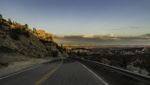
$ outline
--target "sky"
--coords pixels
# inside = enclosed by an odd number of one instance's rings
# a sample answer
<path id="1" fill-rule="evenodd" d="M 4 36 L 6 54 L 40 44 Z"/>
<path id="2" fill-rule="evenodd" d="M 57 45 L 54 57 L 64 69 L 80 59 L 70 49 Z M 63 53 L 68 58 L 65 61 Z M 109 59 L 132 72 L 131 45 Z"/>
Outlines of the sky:
<path id="1" fill-rule="evenodd" d="M 33 27 L 43 29 L 47 31 L 48 32 L 55 34 L 55 35 L 64 36 L 62 39 L 66 36 L 70 36 L 73 38 L 79 36 L 83 38 L 87 37 L 89 38 L 97 36 L 107 38 L 104 36 L 108 36 L 111 38 L 113 37 L 122 38 L 122 36 L 128 37 L 132 37 L 142 36 L 150 33 L 150 0 L 0 0 L 0 13 L 6 18 L 10 18 L 15 21 L 25 24 L 28 23 L 31 28 Z M 148 41 L 142 41 L 142 44 L 145 43 Z M 130 43 L 127 39 L 126 42 Z M 144 38 L 144 40 L 148 40 L 146 39 Z"/>

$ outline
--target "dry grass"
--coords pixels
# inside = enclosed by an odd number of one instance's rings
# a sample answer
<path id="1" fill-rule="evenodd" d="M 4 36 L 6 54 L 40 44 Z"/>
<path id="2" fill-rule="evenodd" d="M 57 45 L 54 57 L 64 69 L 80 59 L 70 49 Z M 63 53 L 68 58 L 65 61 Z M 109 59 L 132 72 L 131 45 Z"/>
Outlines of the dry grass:
<path id="1" fill-rule="evenodd" d="M 4 67 L 9 65 L 10 64 L 14 62 L 23 61 L 29 60 L 29 58 L 19 54 L 14 53 L 10 53 L 4 54 L 5 53 L 2 54 L 1 52 L 0 57 L 0 67 Z"/>
<path id="2" fill-rule="evenodd" d="M 31 66 L 36 65 L 41 63 L 50 61 L 51 59 L 50 58 L 48 59 L 36 58 L 26 57 L 22 55 L 14 54 L 0 54 L 0 76 L 9 75 L 7 74 L 13 73 L 20 70 L 24 69 Z"/>

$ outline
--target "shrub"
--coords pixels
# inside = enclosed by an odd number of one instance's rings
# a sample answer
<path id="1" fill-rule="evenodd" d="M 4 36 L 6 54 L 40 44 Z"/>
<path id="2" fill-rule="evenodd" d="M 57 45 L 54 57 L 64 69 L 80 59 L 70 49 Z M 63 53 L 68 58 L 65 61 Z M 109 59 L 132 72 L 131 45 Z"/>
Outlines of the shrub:
<path id="1" fill-rule="evenodd" d="M 11 29 L 10 35 L 12 39 L 17 40 L 19 40 L 19 36 L 22 35 L 24 35 L 26 37 L 30 37 L 30 33 L 27 31 L 25 31 L 21 29 Z"/>
<path id="2" fill-rule="evenodd" d="M 10 35 L 11 38 L 15 40 L 19 40 L 19 38 L 20 30 L 14 29 L 12 29 Z"/>

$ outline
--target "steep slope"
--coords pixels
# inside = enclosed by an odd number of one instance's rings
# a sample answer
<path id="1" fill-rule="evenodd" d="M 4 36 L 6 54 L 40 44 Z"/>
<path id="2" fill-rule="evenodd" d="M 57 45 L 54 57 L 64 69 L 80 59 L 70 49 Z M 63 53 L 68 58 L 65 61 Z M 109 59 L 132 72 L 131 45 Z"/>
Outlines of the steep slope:
<path id="1" fill-rule="evenodd" d="M 57 45 L 53 40 L 52 34 L 46 33 L 45 31 L 41 30 L 37 30 L 34 28 L 33 30 L 29 29 L 28 24 L 22 25 L 16 22 L 14 22 L 9 19 L 7 20 L 5 19 L 0 15 L 0 63 L 2 59 L 1 60 L 2 55 L 1 54 L 16 54 L 23 55 L 29 57 L 39 58 L 50 57 L 57 57 L 61 55 L 62 49 L 62 48 Z"/>

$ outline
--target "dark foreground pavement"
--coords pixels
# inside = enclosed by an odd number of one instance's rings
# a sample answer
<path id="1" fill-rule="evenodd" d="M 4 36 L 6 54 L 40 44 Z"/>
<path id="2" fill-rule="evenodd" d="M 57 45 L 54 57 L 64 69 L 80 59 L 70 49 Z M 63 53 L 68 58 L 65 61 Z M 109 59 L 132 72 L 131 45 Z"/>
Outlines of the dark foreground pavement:
<path id="1" fill-rule="evenodd" d="M 130 77 L 123 75 L 123 74 L 116 71 L 105 66 L 94 64 L 79 62 L 74 60 L 68 59 L 63 59 L 58 60 L 55 60 L 55 61 L 43 64 L 41 64 L 37 67 L 14 75 L 6 77 L 7 78 L 0 78 L 0 85 L 149 85 L 142 82 Z M 97 75 L 94 73 L 95 71 L 97 74 Z M 93 71 L 89 70 L 92 69 Z M 82 64 L 86 64 L 84 65 Z M 90 68 L 87 68 L 88 67 Z"/>
<path id="2" fill-rule="evenodd" d="M 58 61 L 49 63 L 42 64 L 36 68 L 28 70 L 18 74 L 1 79 L 0 80 L 0 85 L 104 85 L 102 81 L 96 76 L 86 68 L 80 63 L 72 60 L 67 60 L 67 59 L 63 61 L 63 64 L 62 61 Z M 56 68 L 57 66 L 57 70 Z"/>
<path id="3" fill-rule="evenodd" d="M 78 62 L 71 61 L 67 62 L 69 61 L 64 61 L 63 65 L 46 81 L 41 85 L 51 85 L 49 84 L 54 85 L 104 85 L 102 80 L 101 82 L 99 79 L 100 78 L 98 78 L 86 68 L 80 63 Z"/>

